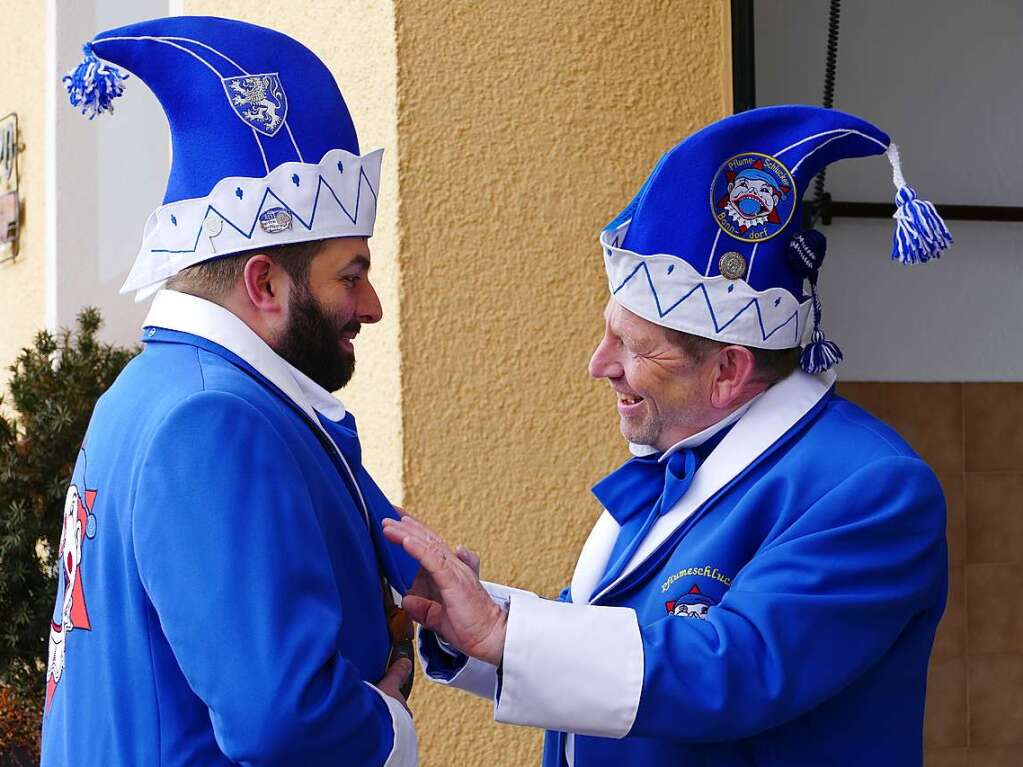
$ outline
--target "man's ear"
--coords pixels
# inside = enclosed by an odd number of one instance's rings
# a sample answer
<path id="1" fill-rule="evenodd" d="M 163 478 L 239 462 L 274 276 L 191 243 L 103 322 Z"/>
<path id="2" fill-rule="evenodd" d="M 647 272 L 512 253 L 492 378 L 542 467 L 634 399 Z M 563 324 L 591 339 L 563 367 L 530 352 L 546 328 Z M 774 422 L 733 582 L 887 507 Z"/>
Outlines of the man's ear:
<path id="1" fill-rule="evenodd" d="M 749 396 L 750 387 L 756 383 L 755 366 L 755 358 L 748 348 L 736 345 L 730 345 L 718 350 L 713 360 L 712 379 L 710 397 L 712 406 L 721 410 L 732 410 Z"/>
<path id="2" fill-rule="evenodd" d="M 264 254 L 257 254 L 249 258 L 243 269 L 243 284 L 245 292 L 253 309 L 261 313 L 276 314 L 284 311 L 287 299 L 287 288 L 284 273 L 270 257 Z"/>

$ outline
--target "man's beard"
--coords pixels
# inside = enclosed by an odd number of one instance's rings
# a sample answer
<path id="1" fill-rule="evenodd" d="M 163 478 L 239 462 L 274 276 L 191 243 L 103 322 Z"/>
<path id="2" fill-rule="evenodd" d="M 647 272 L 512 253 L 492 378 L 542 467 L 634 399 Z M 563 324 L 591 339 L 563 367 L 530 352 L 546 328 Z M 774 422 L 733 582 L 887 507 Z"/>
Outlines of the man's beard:
<path id="1" fill-rule="evenodd" d="M 346 322 L 326 312 L 308 290 L 307 286 L 293 283 L 293 290 L 289 302 L 289 324 L 274 345 L 274 350 L 292 365 L 328 391 L 335 391 L 345 386 L 354 374 L 355 356 L 343 350 L 339 344 L 342 332 L 357 332 L 362 325 L 354 320 Z"/>

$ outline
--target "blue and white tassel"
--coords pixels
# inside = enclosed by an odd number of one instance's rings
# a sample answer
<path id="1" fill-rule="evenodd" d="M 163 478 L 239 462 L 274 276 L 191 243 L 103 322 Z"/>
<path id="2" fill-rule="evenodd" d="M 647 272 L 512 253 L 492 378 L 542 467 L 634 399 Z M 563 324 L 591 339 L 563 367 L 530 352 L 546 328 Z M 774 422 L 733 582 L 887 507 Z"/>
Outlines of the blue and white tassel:
<path id="1" fill-rule="evenodd" d="M 800 360 L 801 368 L 809 374 L 816 375 L 833 367 L 842 361 L 844 357 L 839 347 L 833 342 L 826 338 L 821 326 L 821 305 L 816 287 L 815 278 L 811 283 L 814 319 L 815 326 L 810 341 L 803 349 Z"/>
<path id="2" fill-rule="evenodd" d="M 896 210 L 893 216 L 896 222 L 896 230 L 893 237 L 892 260 L 907 264 L 924 263 L 933 258 L 939 258 L 942 251 L 954 242 L 944 222 L 931 202 L 919 199 L 915 190 L 907 185 L 902 172 L 897 144 L 891 143 L 886 153 L 893 169 L 893 182 L 896 188 Z"/>
<path id="3" fill-rule="evenodd" d="M 99 59 L 92 50 L 92 45 L 88 43 L 83 46 L 84 59 L 77 67 L 62 78 L 68 93 L 71 106 L 80 107 L 82 113 L 88 116 L 90 120 L 104 111 L 113 112 L 113 100 L 124 93 L 124 82 L 128 77 L 117 68 Z"/>
<path id="4" fill-rule="evenodd" d="M 825 337 L 821 321 L 822 309 L 817 287 L 819 273 L 826 251 L 826 238 L 819 231 L 811 229 L 797 234 L 791 240 L 788 247 L 789 262 L 795 272 L 809 281 L 811 292 L 814 323 L 814 328 L 810 342 L 803 348 L 800 361 L 801 367 L 805 372 L 815 375 L 833 367 L 843 360 L 843 354 L 836 344 Z"/>

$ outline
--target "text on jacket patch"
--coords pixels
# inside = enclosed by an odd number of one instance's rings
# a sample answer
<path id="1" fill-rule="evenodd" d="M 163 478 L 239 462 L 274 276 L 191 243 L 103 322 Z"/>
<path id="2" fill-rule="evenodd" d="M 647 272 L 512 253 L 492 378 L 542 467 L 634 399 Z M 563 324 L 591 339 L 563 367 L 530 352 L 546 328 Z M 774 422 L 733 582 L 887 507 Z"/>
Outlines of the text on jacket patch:
<path id="1" fill-rule="evenodd" d="M 701 567 L 691 567 L 682 569 L 671 575 L 661 586 L 662 592 L 667 592 L 671 585 L 682 578 L 688 577 L 699 576 L 710 578 L 718 581 L 726 586 L 730 586 L 732 578 L 719 571 L 718 568 L 708 565 Z"/>

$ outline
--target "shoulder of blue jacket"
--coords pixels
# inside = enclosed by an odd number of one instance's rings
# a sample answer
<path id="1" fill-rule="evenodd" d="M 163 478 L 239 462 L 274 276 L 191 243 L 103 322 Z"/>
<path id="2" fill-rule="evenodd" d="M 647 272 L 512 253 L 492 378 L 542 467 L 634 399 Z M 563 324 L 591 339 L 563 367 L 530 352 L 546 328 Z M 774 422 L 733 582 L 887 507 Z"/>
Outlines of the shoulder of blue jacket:
<path id="1" fill-rule="evenodd" d="M 854 465 L 876 459 L 898 456 L 919 458 L 918 454 L 892 427 L 859 406 L 839 396 L 833 396 L 806 433 L 813 441 L 828 441 L 828 451 L 839 455 Z"/>

